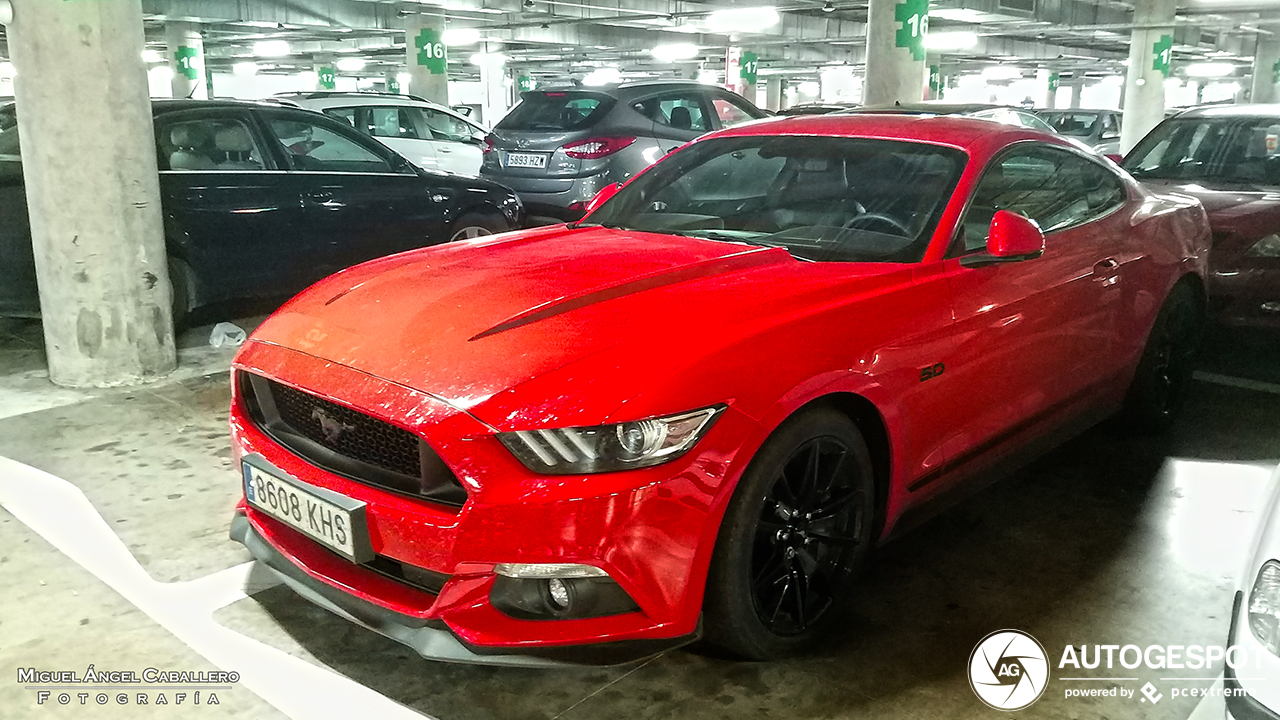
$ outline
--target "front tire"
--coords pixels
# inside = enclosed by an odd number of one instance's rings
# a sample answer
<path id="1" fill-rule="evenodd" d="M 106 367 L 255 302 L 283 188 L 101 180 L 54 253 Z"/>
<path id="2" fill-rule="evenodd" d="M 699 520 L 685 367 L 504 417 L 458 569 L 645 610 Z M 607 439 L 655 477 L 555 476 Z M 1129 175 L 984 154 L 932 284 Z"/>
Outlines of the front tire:
<path id="1" fill-rule="evenodd" d="M 1174 287 L 1157 316 L 1126 399 L 1124 417 L 1130 428 L 1140 433 L 1156 433 L 1168 430 L 1184 404 L 1189 391 L 1205 320 L 1205 306 L 1200 294 L 1188 283 L 1180 283 Z"/>
<path id="2" fill-rule="evenodd" d="M 846 603 L 853 580 L 870 553 L 877 504 L 872 466 L 866 444 L 854 423 L 833 408 L 816 408 L 791 417 L 773 433 L 751 461 L 729 503 L 712 558 L 704 607 L 705 642 L 715 648 L 746 659 L 765 660 L 797 654 L 814 646 Z"/>
<path id="3" fill-rule="evenodd" d="M 507 231 L 509 229 L 506 222 L 501 216 L 475 213 L 468 213 L 457 220 L 454 225 L 454 230 L 449 242 L 465 239 L 469 239 L 486 236 Z"/>

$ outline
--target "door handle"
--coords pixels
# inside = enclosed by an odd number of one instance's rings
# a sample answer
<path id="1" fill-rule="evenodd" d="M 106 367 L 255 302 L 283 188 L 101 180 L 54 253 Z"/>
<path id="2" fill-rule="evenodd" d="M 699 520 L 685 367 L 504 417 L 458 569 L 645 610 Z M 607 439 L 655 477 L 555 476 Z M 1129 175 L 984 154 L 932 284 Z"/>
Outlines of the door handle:
<path id="1" fill-rule="evenodd" d="M 443 146 L 437 146 L 437 152 L 449 153 L 453 152 L 452 148 L 447 147 Z"/>
<path id="2" fill-rule="evenodd" d="M 1119 267 L 1119 262 L 1112 258 L 1107 258 L 1097 262 L 1093 267 L 1093 271 L 1095 275 L 1104 275 L 1109 274 Z"/>

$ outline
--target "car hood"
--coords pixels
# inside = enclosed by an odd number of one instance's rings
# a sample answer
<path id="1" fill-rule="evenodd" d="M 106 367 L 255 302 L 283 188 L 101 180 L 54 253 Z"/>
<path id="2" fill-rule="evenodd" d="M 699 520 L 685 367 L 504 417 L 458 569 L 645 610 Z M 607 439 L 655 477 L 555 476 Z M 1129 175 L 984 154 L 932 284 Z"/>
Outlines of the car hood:
<path id="1" fill-rule="evenodd" d="M 1230 223 L 1239 219 L 1261 214 L 1280 214 L 1280 188 L 1205 181 L 1190 182 L 1157 180 L 1141 180 L 1144 185 L 1161 192 L 1174 192 L 1192 196 L 1201 201 L 1216 229 L 1217 223 Z"/>
<path id="2" fill-rule="evenodd" d="M 910 281 L 912 265 L 799 262 L 784 250 L 692 238 L 596 228 L 566 229 L 560 226 L 444 245 L 376 260 L 332 276 L 302 293 L 260 326 L 250 341 L 281 345 L 433 395 L 499 429 L 573 417 L 585 422 L 603 421 L 629 399 L 719 347 L 853 296 Z"/>

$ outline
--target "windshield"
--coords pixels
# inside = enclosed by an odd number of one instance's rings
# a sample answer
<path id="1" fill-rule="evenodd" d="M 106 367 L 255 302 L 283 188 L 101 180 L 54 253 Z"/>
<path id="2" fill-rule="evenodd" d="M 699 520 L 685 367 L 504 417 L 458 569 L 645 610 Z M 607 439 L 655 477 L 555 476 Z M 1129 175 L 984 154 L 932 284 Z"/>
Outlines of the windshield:
<path id="1" fill-rule="evenodd" d="M 639 177 L 584 220 L 584 224 L 786 248 L 792 255 L 802 260 L 846 262 L 920 262 L 967 159 L 960 150 L 912 142 L 843 137 L 781 136 L 746 136 L 697 142 L 667 159 Z"/>
<path id="2" fill-rule="evenodd" d="M 1192 117 L 1167 120 L 1150 133 L 1126 158 L 1122 166 L 1135 177 L 1141 179 L 1210 180 L 1218 182 L 1278 185 L 1280 180 L 1280 118 L 1256 117 Z"/>
<path id="3" fill-rule="evenodd" d="M 588 128 L 599 120 L 614 104 L 614 98 L 601 93 L 578 91 L 535 91 L 526 93 L 521 102 L 500 121 L 495 129 L 514 131 L 548 131 L 561 132 Z"/>
<path id="4" fill-rule="evenodd" d="M 1062 112 L 1064 113 L 1043 113 L 1042 116 L 1052 128 L 1061 134 L 1074 137 L 1086 138 L 1091 137 L 1098 120 L 1098 115 L 1090 113 Z"/>

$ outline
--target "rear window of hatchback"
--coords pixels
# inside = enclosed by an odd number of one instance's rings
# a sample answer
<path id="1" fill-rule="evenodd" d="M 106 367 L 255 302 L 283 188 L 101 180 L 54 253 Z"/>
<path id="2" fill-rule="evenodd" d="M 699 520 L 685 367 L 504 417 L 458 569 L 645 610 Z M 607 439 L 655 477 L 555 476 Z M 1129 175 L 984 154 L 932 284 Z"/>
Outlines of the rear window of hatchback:
<path id="1" fill-rule="evenodd" d="M 523 94 L 522 102 L 510 111 L 497 125 L 495 129 L 525 132 L 561 132 L 585 129 L 599 121 L 615 105 L 615 99 L 606 94 L 581 91 L 534 91 Z"/>

